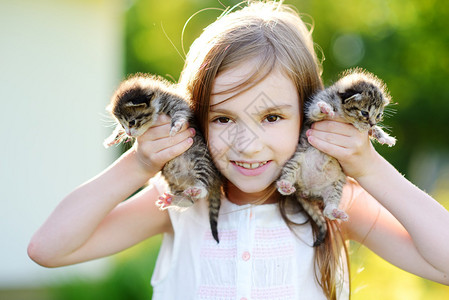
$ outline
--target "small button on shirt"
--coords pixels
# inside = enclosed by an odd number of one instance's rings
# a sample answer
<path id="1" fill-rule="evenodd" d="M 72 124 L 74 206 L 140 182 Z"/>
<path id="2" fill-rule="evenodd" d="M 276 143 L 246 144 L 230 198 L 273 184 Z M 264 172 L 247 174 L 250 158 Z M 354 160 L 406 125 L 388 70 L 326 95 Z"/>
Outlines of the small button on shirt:
<path id="1" fill-rule="evenodd" d="M 242 254 L 242 258 L 244 261 L 248 261 L 250 258 L 250 253 L 248 251 L 244 251 Z"/>

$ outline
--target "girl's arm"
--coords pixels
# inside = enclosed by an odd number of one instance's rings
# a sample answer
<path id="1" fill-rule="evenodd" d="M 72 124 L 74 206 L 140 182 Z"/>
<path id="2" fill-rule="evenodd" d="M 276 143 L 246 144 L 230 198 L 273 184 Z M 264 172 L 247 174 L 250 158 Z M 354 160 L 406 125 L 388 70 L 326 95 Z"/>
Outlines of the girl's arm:
<path id="1" fill-rule="evenodd" d="M 133 148 L 123 155 L 114 163 L 102 173 L 76 189 L 63 199 L 39 230 L 33 236 L 28 247 L 29 256 L 39 264 L 48 267 L 55 267 L 77 263 L 113 254 L 131 246 L 153 235 L 170 230 L 171 226 L 167 212 L 160 210 L 154 205 L 160 193 L 153 187 L 149 187 L 126 201 L 123 201 L 142 186 L 161 169 L 166 162 L 187 150 L 192 142 L 191 136 L 195 133 L 185 128 L 173 137 L 169 137 L 170 125 L 170 119 L 165 116 L 161 116 L 155 125 L 139 138 Z"/>
<path id="2" fill-rule="evenodd" d="M 407 180 L 390 164 L 376 152 L 369 139 L 367 133 L 361 133 L 351 125 L 333 121 L 324 121 L 315 124 L 309 134 L 309 140 L 312 145 L 338 159 L 345 173 L 353 178 L 362 186 L 365 191 L 360 192 L 349 209 L 350 221 L 343 224 L 344 230 L 348 233 L 349 237 L 363 243 L 385 259 L 403 269 L 425 278 L 449 285 L 449 218 L 449 212 L 431 197 Z"/>

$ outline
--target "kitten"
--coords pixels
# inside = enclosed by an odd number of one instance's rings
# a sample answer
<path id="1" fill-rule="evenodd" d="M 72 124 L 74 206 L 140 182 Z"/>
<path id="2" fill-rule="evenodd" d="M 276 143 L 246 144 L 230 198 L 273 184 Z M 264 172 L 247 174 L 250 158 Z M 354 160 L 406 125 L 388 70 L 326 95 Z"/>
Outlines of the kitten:
<path id="1" fill-rule="evenodd" d="M 305 210 L 317 224 L 320 230 L 314 247 L 323 242 L 327 229 L 326 223 L 322 215 L 331 220 L 338 219 L 344 221 L 348 220 L 347 214 L 339 208 L 343 187 L 346 181 L 346 176 L 343 172 L 339 163 L 336 159 L 316 149 L 308 143 L 306 131 L 311 128 L 311 123 L 325 119 L 338 117 L 351 124 L 361 131 L 368 131 L 371 138 L 376 140 L 382 144 L 393 146 L 397 140 L 387 134 L 376 124 L 382 120 L 384 108 L 390 102 L 390 98 L 382 81 L 372 74 L 355 68 L 345 73 L 343 77 L 333 85 L 319 92 L 305 104 L 305 122 L 295 154 L 284 166 L 277 184 L 279 192 L 284 195 L 295 194 Z M 323 212 L 307 202 L 321 200 L 325 203 Z"/>
<path id="2" fill-rule="evenodd" d="M 193 138 L 193 144 L 189 149 L 179 156 L 166 163 L 162 170 L 162 174 L 169 185 L 170 193 L 160 197 L 161 208 L 170 207 L 190 207 L 196 200 L 208 197 L 209 203 L 209 217 L 212 234 L 215 240 L 219 243 L 217 228 L 218 215 L 220 206 L 221 186 L 220 174 L 213 163 L 206 144 L 194 119 L 187 101 L 188 97 L 182 93 L 173 85 L 162 78 L 149 75 L 137 74 L 122 82 L 112 98 L 108 108 L 118 123 L 112 135 L 104 141 L 105 148 L 118 143 L 126 138 L 140 136 L 153 125 L 159 114 L 165 114 L 171 117 L 171 125 L 170 136 L 174 135 L 188 122 L 190 127 L 196 129 L 196 134 Z"/>

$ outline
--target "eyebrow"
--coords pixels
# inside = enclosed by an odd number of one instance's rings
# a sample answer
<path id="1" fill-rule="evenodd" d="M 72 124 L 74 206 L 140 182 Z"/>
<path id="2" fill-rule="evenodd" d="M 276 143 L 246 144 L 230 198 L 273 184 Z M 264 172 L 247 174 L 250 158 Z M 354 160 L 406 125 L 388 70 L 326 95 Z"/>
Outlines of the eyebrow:
<path id="1" fill-rule="evenodd" d="M 288 104 L 283 104 L 274 106 L 266 107 L 259 107 L 264 109 L 258 109 L 256 112 L 261 115 L 264 115 L 273 112 L 281 111 L 284 109 L 286 109 L 287 110 L 292 108 L 292 105 Z M 217 108 L 215 109 L 212 105 L 210 108 L 210 112 L 215 113 L 231 114 L 234 112 L 232 111 L 227 109 L 221 108 Z"/>

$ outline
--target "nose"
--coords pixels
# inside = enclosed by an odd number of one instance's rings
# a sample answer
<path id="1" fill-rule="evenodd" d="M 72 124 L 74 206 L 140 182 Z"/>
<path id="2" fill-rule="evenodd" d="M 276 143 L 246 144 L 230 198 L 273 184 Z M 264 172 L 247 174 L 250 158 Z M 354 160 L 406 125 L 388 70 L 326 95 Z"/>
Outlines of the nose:
<path id="1" fill-rule="evenodd" d="M 262 140 L 261 140 L 256 131 L 252 129 L 244 124 L 239 126 L 238 127 L 238 131 L 233 141 L 233 147 L 236 151 L 246 155 L 250 155 L 258 152 L 262 150 L 263 146 Z"/>

